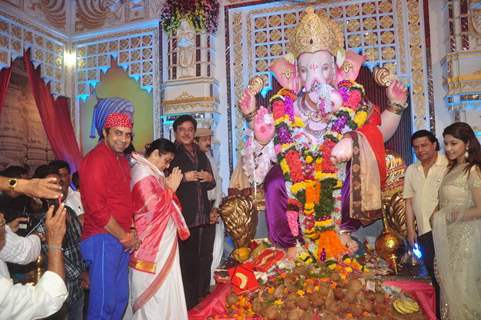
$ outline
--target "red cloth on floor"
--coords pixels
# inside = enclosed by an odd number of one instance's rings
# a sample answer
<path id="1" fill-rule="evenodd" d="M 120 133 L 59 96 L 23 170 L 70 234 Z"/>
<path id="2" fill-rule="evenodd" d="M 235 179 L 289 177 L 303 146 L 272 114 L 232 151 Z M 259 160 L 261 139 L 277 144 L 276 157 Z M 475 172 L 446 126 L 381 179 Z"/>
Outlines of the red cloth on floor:
<path id="1" fill-rule="evenodd" d="M 435 291 L 432 285 L 422 281 L 404 280 L 400 280 L 398 281 L 386 281 L 383 283 L 384 285 L 393 286 L 400 288 L 404 292 L 410 294 L 414 298 L 415 298 L 420 305 L 425 315 L 431 320 L 436 320 L 436 302 Z"/>

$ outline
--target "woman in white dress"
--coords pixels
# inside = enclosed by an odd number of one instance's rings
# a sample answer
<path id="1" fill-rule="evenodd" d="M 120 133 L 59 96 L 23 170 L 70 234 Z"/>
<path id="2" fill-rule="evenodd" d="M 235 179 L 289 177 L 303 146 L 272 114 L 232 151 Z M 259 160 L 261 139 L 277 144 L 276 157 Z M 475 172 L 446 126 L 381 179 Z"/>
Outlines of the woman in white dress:
<path id="1" fill-rule="evenodd" d="M 189 232 L 182 215 L 179 203 L 174 193 L 182 180 L 182 174 L 179 168 L 174 168 L 170 176 L 165 178 L 163 171 L 169 167 L 170 163 L 174 157 L 175 147 L 173 143 L 165 139 L 158 139 L 146 146 L 145 156 L 135 153 L 131 156 L 134 162 L 131 172 L 132 176 L 131 186 L 135 213 L 134 218 L 135 226 L 139 238 L 142 242 L 140 248 L 132 255 L 130 263 L 131 271 L 130 278 L 133 319 L 148 319 L 179 320 L 188 319 L 179 261 L 178 244 L 178 236 L 183 240 L 189 238 Z"/>
<path id="2" fill-rule="evenodd" d="M 433 232 L 433 238 L 435 247 L 436 273 L 441 289 L 441 307 L 442 319 L 459 320 L 473 320 L 481 319 L 481 147 L 471 127 L 467 123 L 457 122 L 447 127 L 443 133 L 446 155 L 449 161 L 448 172 L 442 182 L 439 193 L 439 210 L 432 216 Z"/>

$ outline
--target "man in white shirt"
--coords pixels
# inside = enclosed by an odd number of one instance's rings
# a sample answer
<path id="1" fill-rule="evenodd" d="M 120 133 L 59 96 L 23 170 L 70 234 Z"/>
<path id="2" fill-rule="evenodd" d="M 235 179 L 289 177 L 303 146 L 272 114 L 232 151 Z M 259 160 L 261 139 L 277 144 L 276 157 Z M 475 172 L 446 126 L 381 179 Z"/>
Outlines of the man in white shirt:
<path id="1" fill-rule="evenodd" d="M 422 253 L 422 259 L 431 278 L 434 289 L 435 287 L 437 302 L 437 315 L 439 319 L 439 286 L 436 280 L 434 272 L 434 255 L 435 255 L 431 228 L 429 220 L 438 203 L 438 191 L 442 180 L 446 172 L 447 168 L 448 162 L 445 156 L 439 153 L 439 144 L 436 137 L 430 132 L 426 130 L 421 130 L 414 133 L 411 138 L 411 144 L 419 161 L 409 166 L 406 171 L 405 175 L 403 196 L 406 200 L 406 219 L 408 235 L 408 242 L 412 247 L 417 242 Z M 414 221 L 416 221 L 418 233 L 416 234 Z"/>
<path id="2" fill-rule="evenodd" d="M 83 219 L 84 209 L 82 205 L 80 192 L 72 189 L 71 184 L 72 180 L 71 179 L 71 170 L 69 165 L 66 161 L 62 160 L 54 160 L 49 163 L 49 165 L 53 166 L 57 169 L 60 176 L 64 185 L 69 186 L 67 196 L 65 200 L 65 205 L 71 208 L 76 214 L 83 225 Z"/>
<path id="3" fill-rule="evenodd" d="M 66 212 L 62 203 L 53 216 L 53 206 L 49 209 L 46 215 L 47 237 L 47 241 L 49 249 L 48 256 L 48 269 L 38 282 L 36 286 L 28 285 L 13 284 L 11 278 L 0 275 L 0 319 L 35 319 L 44 318 L 58 311 L 67 297 L 68 293 L 64 281 L 64 265 L 62 253 L 60 249 L 66 228 L 65 219 Z M 0 176 L 0 190 L 14 190 L 35 197 L 42 197 L 55 198 L 58 194 L 59 190 L 54 179 L 35 179 L 31 180 L 19 179 L 8 179 Z M 6 224 L 3 216 L 0 212 L 0 254 L 4 248 L 10 237 L 6 233 Z"/>
<path id="4" fill-rule="evenodd" d="M 211 285 L 215 284 L 213 277 L 214 271 L 220 264 L 222 259 L 224 238 L 224 226 L 221 220 L 219 222 L 219 216 L 218 209 L 222 199 L 222 179 L 220 176 L 215 160 L 212 155 L 211 144 L 212 146 L 212 130 L 208 128 L 197 128 L 195 136 L 195 140 L 198 145 L 200 150 L 205 153 L 210 163 L 216 184 L 215 188 L 208 191 L 208 199 L 213 202 L 212 209 L 210 215 L 210 222 L 216 225 L 213 253 L 213 261 L 211 267 Z"/>

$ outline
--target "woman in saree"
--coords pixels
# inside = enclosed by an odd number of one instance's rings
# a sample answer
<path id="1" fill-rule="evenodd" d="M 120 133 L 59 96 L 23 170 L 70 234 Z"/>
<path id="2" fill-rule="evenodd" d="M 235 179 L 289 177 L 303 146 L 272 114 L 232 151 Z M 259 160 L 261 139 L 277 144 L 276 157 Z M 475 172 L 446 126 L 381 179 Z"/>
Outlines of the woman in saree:
<path id="1" fill-rule="evenodd" d="M 173 168 L 171 175 L 166 178 L 163 173 L 169 166 L 174 157 L 175 147 L 173 143 L 165 139 L 157 139 L 150 144 L 146 145 L 145 156 L 133 152 L 132 157 L 134 164 L 131 170 L 132 176 L 131 186 L 134 209 L 134 222 L 138 237 L 142 242 L 139 249 L 133 253 L 130 263 L 131 297 L 133 319 L 161 319 L 182 320 L 188 318 L 179 262 L 178 237 L 183 240 L 188 238 L 190 234 L 182 215 L 180 205 L 175 193 L 182 179 L 182 174 L 179 168 Z"/>
<path id="2" fill-rule="evenodd" d="M 481 157 L 481 147 L 471 127 L 467 123 L 458 122 L 446 127 L 443 133 L 446 155 L 449 161 L 448 172 L 442 182 L 439 192 L 439 210 L 432 216 L 433 238 L 435 247 L 436 273 L 441 289 L 441 307 L 442 319 L 459 320 L 470 320 L 481 319 Z"/>

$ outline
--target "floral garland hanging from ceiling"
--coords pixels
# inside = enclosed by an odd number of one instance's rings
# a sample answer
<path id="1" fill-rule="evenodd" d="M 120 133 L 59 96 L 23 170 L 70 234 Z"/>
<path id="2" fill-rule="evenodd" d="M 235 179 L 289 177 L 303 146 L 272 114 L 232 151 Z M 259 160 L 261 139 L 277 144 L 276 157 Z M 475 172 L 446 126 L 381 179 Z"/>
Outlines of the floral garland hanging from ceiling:
<path id="1" fill-rule="evenodd" d="M 217 29 L 219 10 L 219 2 L 216 0 L 167 0 L 162 9 L 161 16 L 161 23 L 164 30 L 169 33 L 176 31 L 180 26 L 181 20 L 184 19 L 191 23 L 196 30 L 199 31 L 205 30 L 210 33 L 215 33 Z"/>

